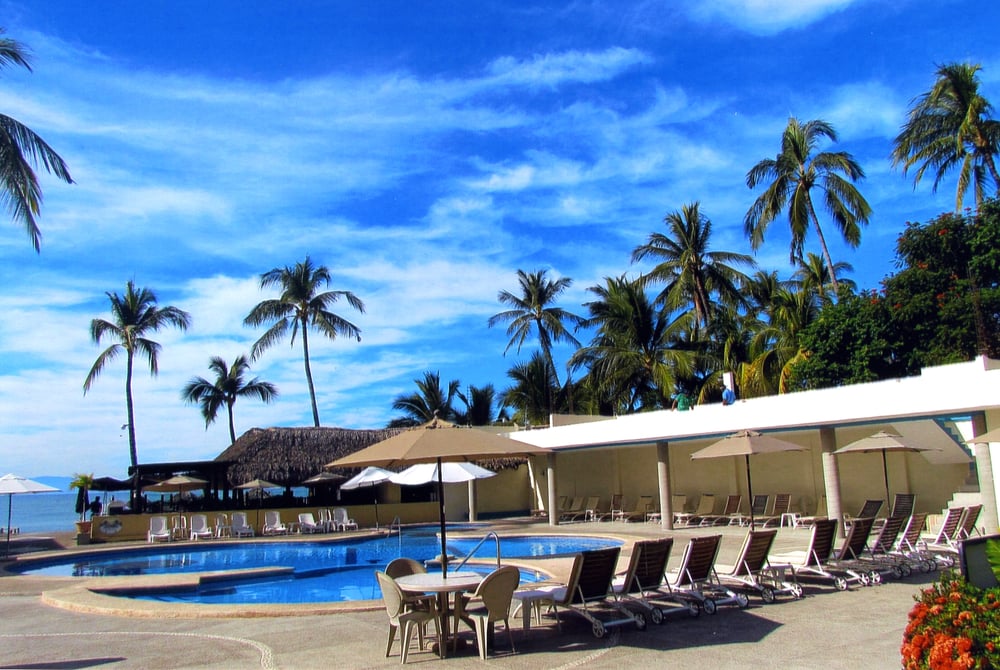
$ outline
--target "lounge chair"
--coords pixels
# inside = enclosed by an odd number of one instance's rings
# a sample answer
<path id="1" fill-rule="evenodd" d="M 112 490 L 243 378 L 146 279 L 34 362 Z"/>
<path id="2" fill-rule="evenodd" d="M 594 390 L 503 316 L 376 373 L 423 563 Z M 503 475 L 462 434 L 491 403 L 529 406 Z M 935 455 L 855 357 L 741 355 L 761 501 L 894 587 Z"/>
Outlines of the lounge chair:
<path id="1" fill-rule="evenodd" d="M 580 505 L 579 509 L 568 511 L 560 515 L 560 521 L 581 521 L 586 519 L 593 515 L 600 502 L 600 498 L 596 496 L 592 496 L 580 499 L 574 499 L 574 506 L 578 501 Z"/>
<path id="2" fill-rule="evenodd" d="M 253 537 L 255 534 L 254 528 L 248 524 L 247 516 L 245 512 L 234 512 L 232 515 L 231 532 L 232 536 L 237 538 L 242 537 Z"/>
<path id="3" fill-rule="evenodd" d="M 830 571 L 839 571 L 848 584 L 855 581 L 865 586 L 881 583 L 881 573 L 877 570 L 872 570 L 869 562 L 865 560 L 869 537 L 874 526 L 874 518 L 856 518 L 853 522 L 843 543 L 832 559 L 825 564 Z"/>
<path id="4" fill-rule="evenodd" d="M 896 578 L 907 576 L 912 572 L 911 566 L 898 554 L 893 551 L 904 524 L 909 518 L 891 516 L 884 519 L 880 527 L 872 529 L 874 536 L 867 549 L 864 559 L 871 563 L 872 571 L 878 575 L 876 582 L 889 575 Z"/>
<path id="5" fill-rule="evenodd" d="M 788 565 L 772 565 L 769 561 L 768 557 L 777 533 L 777 529 L 758 530 L 750 529 L 747 534 L 734 565 L 716 565 L 716 572 L 720 581 L 734 586 L 755 591 L 765 603 L 773 603 L 777 594 L 786 594 L 798 599 L 802 594 L 802 589 L 794 578 L 794 573 Z"/>
<path id="6" fill-rule="evenodd" d="M 772 556 L 771 560 L 791 566 L 797 581 L 802 575 L 831 581 L 836 590 L 847 590 L 849 579 L 861 582 L 860 574 L 846 574 L 844 570 L 831 569 L 831 556 L 833 552 L 837 523 L 837 519 L 817 519 L 812 526 L 809 544 L 806 550 L 783 553 Z M 871 519 L 865 519 L 858 531 L 848 535 L 843 547 L 854 547 L 853 542 L 864 533 L 865 539 L 871 527 Z M 845 555 L 843 550 L 838 553 L 838 557 Z M 868 526 L 866 531 L 862 526 Z"/>
<path id="7" fill-rule="evenodd" d="M 867 499 L 856 517 L 852 517 L 846 514 L 845 513 L 844 519 L 845 527 L 849 528 L 855 519 L 860 518 L 876 518 L 882 506 L 883 502 L 881 499 Z"/>
<path id="8" fill-rule="evenodd" d="M 619 517 L 619 520 L 624 522 L 641 521 L 645 522 L 647 516 L 653 509 L 653 500 L 652 496 L 640 496 L 636 502 L 635 508 L 631 511 L 623 511 Z"/>
<path id="9" fill-rule="evenodd" d="M 976 523 L 980 515 L 982 508 L 982 504 L 976 504 L 965 508 L 965 512 L 959 525 L 958 532 L 958 539 L 961 540 L 967 539 L 972 536 L 972 533 L 980 534 L 976 527 Z"/>
<path id="10" fill-rule="evenodd" d="M 206 514 L 199 513 L 191 515 L 190 540 L 206 539 L 211 539 L 214 535 L 213 529 L 209 526 Z"/>
<path id="11" fill-rule="evenodd" d="M 332 532 L 335 528 L 332 518 L 332 511 L 328 508 L 320 508 L 318 511 L 318 522 L 323 528 L 324 532 Z"/>
<path id="12" fill-rule="evenodd" d="M 169 541 L 172 539 L 172 532 L 168 527 L 167 516 L 157 515 L 150 517 L 149 528 L 147 532 L 147 541 L 152 543 L 158 540 Z"/>
<path id="13" fill-rule="evenodd" d="M 333 523 L 338 531 L 355 530 L 359 529 L 357 522 L 352 518 L 350 518 L 346 509 L 342 507 L 338 507 L 333 509 Z"/>
<path id="14" fill-rule="evenodd" d="M 615 577 L 612 584 L 613 591 L 620 600 L 632 603 L 646 611 L 651 621 L 657 624 L 663 623 L 667 614 L 685 613 L 696 617 L 699 613 L 697 606 L 687 601 L 672 599 L 673 594 L 665 580 L 665 574 L 669 558 L 674 542 L 672 537 L 654 540 L 638 541 L 633 544 L 632 552 L 627 570 Z M 664 600 L 671 600 L 672 606 L 666 607 L 662 604 Z"/>
<path id="15" fill-rule="evenodd" d="M 262 535 L 282 535 L 289 533 L 289 528 L 282 522 L 279 511 L 275 510 L 266 510 L 264 524 L 262 528 Z"/>
<path id="16" fill-rule="evenodd" d="M 718 606 L 734 604 L 741 608 L 746 608 L 750 602 L 745 594 L 737 593 L 719 581 L 715 571 L 715 562 L 721 545 L 722 535 L 692 537 L 684 551 L 678 569 L 667 574 L 667 581 L 676 597 L 685 598 L 696 604 L 707 614 L 715 614 Z"/>
<path id="17" fill-rule="evenodd" d="M 767 515 L 768 506 L 770 502 L 770 495 L 766 494 L 754 494 L 751 500 L 751 512 L 755 521 L 759 518 L 765 518 Z M 741 526 L 748 525 L 751 517 L 746 515 L 736 514 L 731 517 L 729 525 L 737 525 Z"/>
<path id="18" fill-rule="evenodd" d="M 890 515 L 892 517 L 897 517 L 905 519 L 910 517 L 913 513 L 915 505 L 915 499 L 916 495 L 912 493 L 896 493 L 894 499 Z"/>
<path id="19" fill-rule="evenodd" d="M 298 527 L 300 533 L 316 533 L 325 532 L 325 529 L 322 523 L 316 521 L 314 515 L 310 512 L 298 513 Z"/>
<path id="20" fill-rule="evenodd" d="M 784 515 L 790 514 L 790 507 L 791 495 L 787 493 L 775 494 L 771 513 L 760 518 L 755 517 L 755 522 L 765 528 L 771 526 L 780 526 Z"/>
<path id="21" fill-rule="evenodd" d="M 828 515 L 825 495 L 821 495 L 817 501 L 814 513 L 812 516 L 798 516 L 796 519 L 796 526 L 810 526 L 814 524 L 816 520 L 829 518 Z"/>
<path id="22" fill-rule="evenodd" d="M 514 640 L 509 622 L 510 610 L 513 594 L 520 581 L 520 570 L 515 565 L 500 566 L 484 578 L 470 598 L 459 594 L 455 611 L 455 624 L 454 628 L 457 634 L 459 620 L 464 621 L 476 632 L 477 642 L 481 660 L 486 660 L 488 651 L 488 641 L 492 636 L 495 621 L 503 621 L 508 634 L 511 651 L 515 652 Z"/>
<path id="23" fill-rule="evenodd" d="M 720 525 L 730 525 L 734 518 L 738 518 L 741 516 L 739 512 L 742 501 L 742 495 L 728 495 L 724 508 L 720 514 L 712 514 L 701 517 L 695 517 L 691 519 L 691 525 L 707 526 Z"/>
<path id="24" fill-rule="evenodd" d="M 693 525 L 692 520 L 713 514 L 715 505 L 715 498 L 714 494 L 701 494 L 698 505 L 693 513 L 687 513 L 675 514 L 675 522 L 681 523 L 688 526 Z"/>
<path id="25" fill-rule="evenodd" d="M 172 539 L 185 539 L 189 538 L 188 523 L 186 516 L 179 515 L 173 515 L 170 520 L 171 526 Z"/>
<path id="26" fill-rule="evenodd" d="M 623 512 L 624 496 L 619 493 L 612 495 L 611 501 L 607 512 L 603 512 L 597 515 L 595 520 L 600 521 L 607 519 L 613 520 Z"/>
<path id="27" fill-rule="evenodd" d="M 565 521 L 573 519 L 578 515 L 582 515 L 584 512 L 584 505 L 587 500 L 583 497 L 574 497 L 571 502 L 565 510 L 561 510 L 559 517 L 559 521 Z"/>
<path id="28" fill-rule="evenodd" d="M 928 514 L 924 513 L 912 514 L 906 522 L 892 550 L 893 554 L 899 556 L 912 571 L 914 567 L 926 573 L 938 567 L 938 563 L 930 553 L 923 550 L 921 543 L 921 537 L 925 527 Z"/>
<path id="29" fill-rule="evenodd" d="M 640 612 L 632 612 L 614 598 L 611 586 L 620 550 L 619 546 L 606 549 L 587 551 L 577 554 L 572 567 L 569 580 L 563 585 L 540 586 L 533 589 L 515 592 L 514 597 L 523 613 L 524 628 L 528 628 L 531 613 L 540 611 L 541 606 L 548 605 L 555 611 L 557 625 L 561 631 L 558 615 L 560 607 L 573 612 L 586 619 L 591 625 L 594 637 L 603 638 L 608 627 L 634 623 L 639 630 L 646 628 L 646 617 Z M 612 610 L 616 618 L 608 619 L 596 615 Z"/>
<path id="30" fill-rule="evenodd" d="M 942 552 L 958 554 L 957 538 L 962 517 L 965 513 L 965 507 L 954 507 L 948 509 L 939 529 L 933 533 L 922 534 L 920 540 L 921 549 L 935 554 L 935 561 Z M 950 558 L 946 558 L 943 562 L 949 565 L 954 564 Z"/>
<path id="31" fill-rule="evenodd" d="M 423 626 L 428 622 L 433 621 L 435 627 L 437 642 L 440 649 L 441 639 L 437 607 L 433 600 L 428 601 L 428 607 L 424 609 L 414 609 L 409 607 L 403 593 L 394 580 L 383 572 L 377 570 L 375 574 L 381 590 L 385 607 L 389 620 L 389 631 L 385 657 L 389 657 L 398 629 L 401 633 L 401 663 L 405 663 L 407 659 L 414 629 L 417 629 L 419 646 L 423 650 Z"/>
<path id="32" fill-rule="evenodd" d="M 671 505 L 672 519 L 675 524 L 680 522 L 680 516 L 687 514 L 686 508 L 687 500 L 687 496 L 683 494 L 671 494 Z"/>
<path id="33" fill-rule="evenodd" d="M 217 538 L 230 537 L 232 528 L 227 515 L 224 513 L 219 513 L 215 515 L 214 525 L 215 537 Z"/>

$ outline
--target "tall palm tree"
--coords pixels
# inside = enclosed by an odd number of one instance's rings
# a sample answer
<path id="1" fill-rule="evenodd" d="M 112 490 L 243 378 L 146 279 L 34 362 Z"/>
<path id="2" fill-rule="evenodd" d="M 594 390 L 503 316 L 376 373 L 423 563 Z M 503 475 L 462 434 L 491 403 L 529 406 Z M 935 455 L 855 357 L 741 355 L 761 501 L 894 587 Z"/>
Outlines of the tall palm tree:
<path id="1" fill-rule="evenodd" d="M 891 156 L 894 167 L 902 164 L 904 176 L 911 167 L 919 165 L 914 175 L 915 186 L 929 169 L 935 174 L 932 190 L 936 190 L 944 175 L 959 166 L 959 177 L 956 192 L 956 212 L 960 212 L 969 184 L 974 185 L 976 207 L 984 200 L 984 189 L 987 172 L 992 178 L 995 190 L 1000 189 L 1000 179 L 995 160 L 1000 151 L 1000 121 L 991 118 L 992 106 L 981 94 L 978 73 L 981 69 L 980 64 L 950 63 L 938 67 L 932 88 L 912 101 L 905 124 L 895 139 Z"/>
<path id="2" fill-rule="evenodd" d="M 832 282 L 830 273 L 822 258 L 813 253 L 809 252 L 804 259 L 798 261 L 799 266 L 793 275 L 793 282 L 803 290 L 815 295 L 820 306 L 832 303 Z M 842 275 L 847 272 L 853 272 L 853 266 L 846 262 L 837 262 L 834 267 L 837 274 Z M 840 278 L 840 285 L 852 291 L 856 290 L 856 283 L 852 280 Z"/>
<path id="3" fill-rule="evenodd" d="M 789 119 L 782 136 L 781 149 L 775 158 L 761 160 L 747 173 L 746 182 L 751 190 L 764 183 L 767 188 L 755 201 L 745 216 L 745 231 L 755 251 L 759 248 L 769 225 L 786 209 L 791 233 L 790 262 L 802 259 L 806 234 L 811 224 L 818 236 L 823 256 L 828 267 L 835 292 L 839 289 L 835 270 L 813 202 L 812 189 L 822 190 L 824 205 L 845 241 L 853 248 L 860 243 L 861 227 L 868 224 L 872 209 L 853 184 L 864 177 L 864 171 L 851 155 L 845 152 L 817 152 L 818 143 L 824 138 L 836 143 L 837 134 L 831 125 L 821 120 L 811 120 L 804 123 L 793 117 Z"/>
<path id="4" fill-rule="evenodd" d="M 13 218 L 23 224 L 36 252 L 40 252 L 41 234 L 35 218 L 39 213 L 42 200 L 42 191 L 34 169 L 41 165 L 46 171 L 67 183 L 73 183 L 66 163 L 43 139 L 26 126 L 11 117 L 0 114 L 0 200 Z M 0 68 L 16 65 L 31 71 L 27 47 L 12 39 L 4 37 L 5 30 L 0 27 Z"/>
<path id="5" fill-rule="evenodd" d="M 666 285 L 656 300 L 672 310 L 691 305 L 697 322 L 707 328 L 712 318 L 713 304 L 738 304 L 742 302 L 739 285 L 747 278 L 731 264 L 753 266 L 754 262 L 750 256 L 727 251 L 708 251 L 713 224 L 700 210 L 700 202 L 694 202 L 666 215 L 664 221 L 669 233 L 652 233 L 645 244 L 635 248 L 632 253 L 633 263 L 650 256 L 660 262 L 643 278 L 643 282 L 656 281 Z"/>
<path id="6" fill-rule="evenodd" d="M 804 358 L 805 354 L 800 345 L 800 336 L 810 323 L 818 317 L 819 309 L 813 295 L 805 290 L 780 289 L 773 297 L 768 323 L 755 333 L 751 345 L 753 358 L 744 392 L 747 397 L 789 392 L 789 381 L 793 366 Z"/>
<path id="7" fill-rule="evenodd" d="M 244 320 L 244 324 L 255 327 L 265 324 L 271 324 L 267 331 L 253 344 L 250 357 L 256 361 L 264 351 L 286 335 L 290 330 L 292 347 L 300 330 L 305 372 L 310 395 L 314 426 L 319 428 L 320 422 L 314 384 L 311 370 L 308 333 L 311 328 L 331 339 L 341 336 L 354 337 L 360 342 L 360 330 L 357 326 L 331 311 L 331 306 L 341 298 L 347 299 L 348 304 L 362 314 L 365 310 L 363 302 L 351 292 L 344 290 L 322 291 L 331 281 L 330 270 L 324 266 L 315 266 L 307 255 L 304 261 L 290 267 L 275 268 L 261 275 L 260 285 L 261 289 L 276 287 L 281 291 L 279 298 L 266 300 L 255 306 Z"/>
<path id="8" fill-rule="evenodd" d="M 552 398 L 558 388 L 551 364 L 540 351 L 535 351 L 528 363 L 516 363 L 506 374 L 514 383 L 501 393 L 500 400 L 502 405 L 514 409 L 511 419 L 517 424 L 546 425 L 551 412 Z"/>
<path id="9" fill-rule="evenodd" d="M 684 332 L 690 330 L 692 318 L 690 311 L 673 320 L 669 311 L 655 305 L 648 297 L 639 282 L 620 277 L 605 279 L 605 285 L 588 288 L 598 299 L 585 304 L 591 315 L 586 322 L 586 326 L 596 328 L 597 332 L 591 343 L 578 350 L 571 359 L 571 366 L 589 366 L 588 375 L 604 397 L 609 399 L 617 412 L 626 413 L 644 409 L 669 407 L 669 399 L 678 377 L 692 372 L 693 353 L 680 345 Z"/>
<path id="10" fill-rule="evenodd" d="M 459 380 L 453 380 L 448 383 L 447 389 L 442 389 L 440 373 L 427 371 L 422 378 L 414 380 L 418 388 L 417 392 L 409 394 L 401 394 L 394 399 L 392 406 L 393 410 L 404 411 L 407 416 L 390 421 L 389 427 L 415 426 L 429 422 L 437 416 L 444 420 L 450 421 L 454 419 L 453 403 L 459 387 Z"/>
<path id="11" fill-rule="evenodd" d="M 126 377 L 125 388 L 130 459 L 133 469 L 138 465 L 132 387 L 134 359 L 137 355 L 146 359 L 152 376 L 158 375 L 158 354 L 162 346 L 147 336 L 169 325 L 185 331 L 190 324 L 190 314 L 172 306 L 158 307 L 156 294 L 148 288 L 136 288 L 133 280 L 129 280 L 123 296 L 113 292 L 106 292 L 111 308 L 112 320 L 97 318 L 91 321 L 90 330 L 93 343 L 100 345 L 105 337 L 115 341 L 100 353 L 84 381 L 83 388 L 85 395 L 107 365 L 124 352 L 126 359 Z"/>
<path id="12" fill-rule="evenodd" d="M 518 353 L 524 343 L 534 331 L 537 336 L 544 356 L 551 368 L 558 389 L 559 381 L 552 355 L 552 346 L 554 342 L 564 341 L 578 347 L 580 343 L 566 327 L 566 322 L 578 328 L 583 322 L 584 318 L 552 305 L 558 296 L 572 285 L 572 279 L 565 277 L 554 280 L 547 279 L 547 270 L 540 270 L 530 274 L 518 269 L 517 274 L 520 291 L 518 296 L 504 289 L 498 293 L 498 301 L 511 309 L 493 315 L 488 321 L 489 328 L 502 323 L 509 324 L 506 333 L 511 338 L 503 354 L 516 344 Z"/>
<path id="13" fill-rule="evenodd" d="M 234 406 L 238 397 L 255 397 L 265 403 L 270 403 L 278 394 L 277 388 L 270 382 L 262 381 L 258 378 L 246 379 L 250 366 L 246 355 L 239 355 L 230 367 L 223 358 L 217 356 L 210 358 L 209 369 L 216 374 L 213 382 L 201 377 L 193 377 L 183 389 L 182 396 L 186 402 L 199 404 L 207 428 L 216 420 L 219 409 L 225 405 L 228 415 L 228 421 L 231 443 L 236 441 L 234 421 Z"/>

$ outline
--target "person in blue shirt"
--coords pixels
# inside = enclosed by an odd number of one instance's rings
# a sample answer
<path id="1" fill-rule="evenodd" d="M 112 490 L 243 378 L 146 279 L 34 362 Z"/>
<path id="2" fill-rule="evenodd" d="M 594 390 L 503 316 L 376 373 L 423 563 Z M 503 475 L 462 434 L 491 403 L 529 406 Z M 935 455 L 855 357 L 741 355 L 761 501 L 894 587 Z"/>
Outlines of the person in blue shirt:
<path id="1" fill-rule="evenodd" d="M 731 405 L 735 403 L 736 399 L 736 394 L 730 387 L 725 387 L 722 396 L 722 405 Z"/>

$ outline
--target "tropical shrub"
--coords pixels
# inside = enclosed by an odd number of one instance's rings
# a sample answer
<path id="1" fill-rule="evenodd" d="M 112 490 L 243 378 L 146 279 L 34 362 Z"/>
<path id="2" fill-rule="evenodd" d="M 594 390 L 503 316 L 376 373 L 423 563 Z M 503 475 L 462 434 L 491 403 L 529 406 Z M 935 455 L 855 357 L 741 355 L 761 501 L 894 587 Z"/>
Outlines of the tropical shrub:
<path id="1" fill-rule="evenodd" d="M 1000 588 L 980 589 L 970 584 L 960 576 L 950 571 L 943 574 L 937 583 L 922 591 L 910 613 L 901 648 L 902 664 L 906 670 L 959 670 L 1000 668 Z"/>

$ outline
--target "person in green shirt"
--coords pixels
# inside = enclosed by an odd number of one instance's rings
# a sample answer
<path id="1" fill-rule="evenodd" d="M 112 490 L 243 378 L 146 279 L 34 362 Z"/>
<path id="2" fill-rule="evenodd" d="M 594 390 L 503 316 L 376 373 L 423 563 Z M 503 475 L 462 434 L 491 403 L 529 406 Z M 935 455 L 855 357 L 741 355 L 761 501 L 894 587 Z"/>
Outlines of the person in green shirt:
<path id="1" fill-rule="evenodd" d="M 691 409 L 694 404 L 692 397 L 687 392 L 682 390 L 675 395 L 673 401 L 672 409 L 675 409 L 679 411 L 685 411 Z"/>

